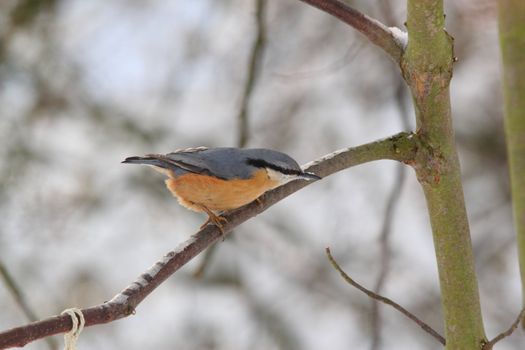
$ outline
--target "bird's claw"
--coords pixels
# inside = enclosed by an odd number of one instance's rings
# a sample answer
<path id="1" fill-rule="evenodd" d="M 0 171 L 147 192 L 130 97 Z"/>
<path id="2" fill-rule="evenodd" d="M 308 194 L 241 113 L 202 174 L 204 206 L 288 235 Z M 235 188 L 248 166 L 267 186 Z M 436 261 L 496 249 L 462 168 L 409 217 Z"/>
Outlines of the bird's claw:
<path id="1" fill-rule="evenodd" d="M 223 225 L 223 223 L 227 225 L 228 221 L 225 217 L 219 216 L 216 215 L 210 212 L 208 212 L 208 219 L 201 225 L 200 229 L 202 229 L 211 223 L 215 225 L 220 230 L 222 239 L 224 242 L 225 237 L 225 233 Z"/>

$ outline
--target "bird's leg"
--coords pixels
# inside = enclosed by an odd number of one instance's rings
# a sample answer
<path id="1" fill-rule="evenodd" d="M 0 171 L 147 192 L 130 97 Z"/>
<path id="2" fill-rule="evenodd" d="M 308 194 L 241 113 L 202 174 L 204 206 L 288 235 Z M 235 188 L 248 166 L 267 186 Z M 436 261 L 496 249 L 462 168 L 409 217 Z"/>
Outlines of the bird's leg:
<path id="1" fill-rule="evenodd" d="M 212 223 L 216 226 L 218 227 L 221 232 L 221 235 L 224 240 L 225 234 L 225 233 L 223 229 L 223 222 L 226 223 L 228 222 L 226 218 L 219 216 L 216 215 L 210 210 L 206 207 L 202 205 L 198 205 L 202 210 L 208 214 L 208 218 L 205 222 L 200 228 L 202 229 L 203 228 L 211 222 Z"/>

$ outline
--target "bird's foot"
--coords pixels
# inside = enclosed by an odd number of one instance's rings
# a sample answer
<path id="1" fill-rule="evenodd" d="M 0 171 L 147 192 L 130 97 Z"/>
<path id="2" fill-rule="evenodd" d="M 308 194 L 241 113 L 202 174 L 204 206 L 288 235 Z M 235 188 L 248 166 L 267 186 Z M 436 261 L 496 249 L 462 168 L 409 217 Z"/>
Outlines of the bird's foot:
<path id="1" fill-rule="evenodd" d="M 208 215 L 208 219 L 201 225 L 200 229 L 202 229 L 208 225 L 208 224 L 212 223 L 221 231 L 221 235 L 223 242 L 225 238 L 225 233 L 223 225 L 224 224 L 228 223 L 228 221 L 225 217 L 215 215 L 212 211 L 206 208 L 203 208 L 204 210 Z"/>

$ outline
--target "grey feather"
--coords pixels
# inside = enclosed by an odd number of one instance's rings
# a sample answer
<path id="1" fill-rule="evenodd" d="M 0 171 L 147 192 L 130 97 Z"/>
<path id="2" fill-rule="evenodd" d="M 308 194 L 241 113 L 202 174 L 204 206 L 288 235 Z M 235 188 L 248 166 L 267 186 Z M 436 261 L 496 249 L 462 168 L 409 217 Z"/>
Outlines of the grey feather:
<path id="1" fill-rule="evenodd" d="M 123 163 L 136 163 L 152 165 L 171 170 L 178 176 L 188 172 L 203 174 L 225 179 L 249 179 L 255 171 L 261 168 L 271 168 L 289 174 L 304 174 L 295 160 L 283 153 L 274 150 L 264 149 L 214 148 L 209 149 L 202 147 L 196 148 L 179 150 L 165 155 L 155 154 L 149 154 L 144 157 L 129 157 Z"/>
<path id="2" fill-rule="evenodd" d="M 295 172 L 303 172 L 297 162 L 287 155 L 277 151 L 266 149 L 250 149 L 228 148 L 211 148 L 188 152 L 184 150 L 170 153 L 165 156 L 175 164 L 191 172 L 202 173 L 225 179 L 230 179 L 234 178 L 245 179 L 250 178 L 252 173 L 258 169 L 259 167 L 253 165 L 249 160 L 261 160 L 275 167 L 289 170 Z"/>

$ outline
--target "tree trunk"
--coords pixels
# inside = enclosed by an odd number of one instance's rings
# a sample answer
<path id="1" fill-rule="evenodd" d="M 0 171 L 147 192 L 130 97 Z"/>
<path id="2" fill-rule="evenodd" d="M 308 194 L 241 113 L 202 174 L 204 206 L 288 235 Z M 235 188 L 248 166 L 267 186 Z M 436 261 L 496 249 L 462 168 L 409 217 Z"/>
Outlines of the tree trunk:
<path id="1" fill-rule="evenodd" d="M 417 133 L 420 145 L 415 166 L 418 179 L 423 188 L 427 203 L 432 229 L 438 268 L 444 316 L 446 345 L 446 349 L 478 349 L 487 341 L 484 332 L 468 222 L 464 201 L 459 162 L 455 145 L 451 113 L 449 87 L 453 66 L 453 40 L 444 29 L 443 0 L 408 0 L 407 23 L 409 41 L 401 66 L 405 79 L 410 86 L 415 106 L 417 122 Z"/>

